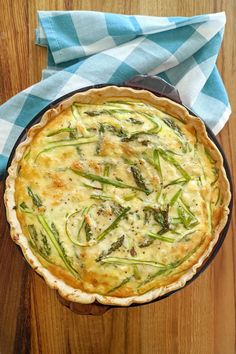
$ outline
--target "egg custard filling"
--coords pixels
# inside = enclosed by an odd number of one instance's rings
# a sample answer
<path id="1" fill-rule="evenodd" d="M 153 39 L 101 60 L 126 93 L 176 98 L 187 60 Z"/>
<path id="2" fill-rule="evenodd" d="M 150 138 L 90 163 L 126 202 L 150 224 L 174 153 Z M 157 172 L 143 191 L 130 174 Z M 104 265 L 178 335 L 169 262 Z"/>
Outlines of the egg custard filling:
<path id="1" fill-rule="evenodd" d="M 30 250 L 39 261 L 41 265 L 57 278 L 70 286 L 83 292 L 121 298 L 145 294 L 148 291 L 168 286 L 179 279 L 195 265 L 219 231 L 220 220 L 225 212 L 224 187 L 225 179 L 218 150 L 200 129 L 203 125 L 197 117 L 187 121 L 186 116 L 171 114 L 149 102 L 131 97 L 100 97 L 94 102 L 74 102 L 36 129 L 18 162 L 14 193 L 15 211 L 23 233 L 27 239 Z"/>

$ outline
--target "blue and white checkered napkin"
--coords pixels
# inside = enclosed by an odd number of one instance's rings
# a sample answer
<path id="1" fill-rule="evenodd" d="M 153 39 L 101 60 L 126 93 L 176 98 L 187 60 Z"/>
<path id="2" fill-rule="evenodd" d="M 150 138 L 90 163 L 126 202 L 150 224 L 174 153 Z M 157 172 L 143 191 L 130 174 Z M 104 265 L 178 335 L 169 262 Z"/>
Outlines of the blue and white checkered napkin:
<path id="1" fill-rule="evenodd" d="M 93 84 L 104 83 L 120 83 L 138 74 L 145 74 L 158 75 L 178 88 L 183 103 L 188 106 L 198 115 L 217 133 L 222 129 L 230 114 L 230 107 L 227 94 L 216 66 L 216 61 L 222 40 L 225 22 L 225 13 L 220 13 L 190 17 L 167 17 L 129 16 L 117 14 L 81 11 L 39 11 L 39 26 L 36 31 L 36 43 L 48 47 L 48 67 L 43 72 L 43 80 L 18 94 L 5 103 L 0 108 L 0 173 L 4 172 L 8 157 L 17 138 L 26 125 L 36 114 L 53 100 L 73 90 Z"/>

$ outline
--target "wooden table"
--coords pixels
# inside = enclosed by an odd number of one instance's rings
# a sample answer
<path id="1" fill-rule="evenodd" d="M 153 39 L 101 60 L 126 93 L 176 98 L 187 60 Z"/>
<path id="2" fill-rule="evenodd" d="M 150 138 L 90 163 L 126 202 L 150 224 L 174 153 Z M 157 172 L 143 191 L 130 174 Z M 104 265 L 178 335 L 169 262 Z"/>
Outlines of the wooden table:
<path id="1" fill-rule="evenodd" d="M 1 200 L 0 218 L 0 354 L 14 353 L 19 354 L 30 353 L 61 354 L 73 353 L 100 354 L 108 353 L 117 354 L 166 354 L 178 353 L 183 354 L 235 354 L 235 283 L 235 273 L 236 251 L 235 247 L 236 225 L 235 214 L 226 240 L 213 263 L 196 281 L 178 293 L 160 302 L 135 308 L 111 310 L 101 317 L 82 316 L 73 313 L 59 302 L 55 291 L 50 290 L 39 276 L 35 274 L 23 260 L 10 238 L 3 205 Z M 46 50 L 34 45 L 34 29 L 36 25 L 36 11 L 53 9 L 62 10 L 76 9 L 163 16 L 188 16 L 225 10 L 227 15 L 227 22 L 224 40 L 218 61 L 218 66 L 229 94 L 233 111 L 230 121 L 219 135 L 219 140 L 225 151 L 230 164 L 234 180 L 236 180 L 236 95 L 235 91 L 236 79 L 236 0 L 201 0 L 196 1 L 180 0 L 132 0 L 73 0 L 44 0 L 18 1 L 6 0 L 1 2 L 1 20 L 0 37 L 1 41 L 0 60 L 0 100 L 3 102 L 21 90 L 40 80 L 41 72 L 46 63 Z M 3 187 L 1 183 L 1 196 Z"/>

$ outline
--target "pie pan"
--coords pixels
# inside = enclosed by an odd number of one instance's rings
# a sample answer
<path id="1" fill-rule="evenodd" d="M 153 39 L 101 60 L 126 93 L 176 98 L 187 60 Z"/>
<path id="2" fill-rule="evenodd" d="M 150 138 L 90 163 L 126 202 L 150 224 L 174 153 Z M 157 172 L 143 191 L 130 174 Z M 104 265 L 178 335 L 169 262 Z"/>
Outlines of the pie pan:
<path id="1" fill-rule="evenodd" d="M 171 85 L 167 84 L 164 80 L 158 79 L 155 77 L 139 76 L 119 86 L 120 87 L 126 86 L 127 87 L 144 89 L 153 92 L 157 95 L 166 97 L 176 102 L 181 104 L 181 102 L 178 93 Z M 217 141 L 210 129 L 206 127 L 208 136 L 215 144 L 220 151 L 223 158 L 224 168 L 230 185 L 231 193 L 231 200 L 229 206 L 229 212 L 227 222 L 224 228 L 221 232 L 217 242 L 214 248 L 211 253 L 204 262 L 198 269 L 196 273 L 187 283 L 188 283 L 194 279 L 203 271 L 214 257 L 221 245 L 227 232 L 229 224 L 232 211 L 232 185 L 230 173 L 227 162 L 225 158 L 224 154 Z M 25 139 L 28 130 L 31 126 L 35 124 L 40 120 L 43 113 L 49 109 L 55 106 L 60 102 L 71 96 L 76 93 L 88 90 L 92 88 L 99 88 L 114 85 L 96 85 L 96 86 L 85 88 L 81 90 L 78 90 L 60 98 L 52 103 L 36 116 L 27 127 L 21 135 L 18 140 L 13 150 L 9 160 L 8 166 L 10 166 L 12 160 L 15 152 L 16 147 Z M 155 301 L 159 300 L 167 296 L 176 291 L 176 290 L 169 292 L 162 296 L 158 297 Z M 89 312 L 94 312 L 90 305 Z M 69 306 L 73 308 L 75 306 L 71 306 L 69 301 Z M 194 115 L 191 111 L 190 113 Z"/>

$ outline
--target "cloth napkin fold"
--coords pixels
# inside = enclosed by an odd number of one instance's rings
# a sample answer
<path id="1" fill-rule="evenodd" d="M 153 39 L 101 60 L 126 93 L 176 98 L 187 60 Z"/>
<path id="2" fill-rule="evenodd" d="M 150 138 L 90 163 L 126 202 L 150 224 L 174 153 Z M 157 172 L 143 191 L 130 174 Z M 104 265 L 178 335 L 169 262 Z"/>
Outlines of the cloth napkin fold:
<path id="1" fill-rule="evenodd" d="M 48 66 L 43 72 L 43 80 L 16 95 L 0 107 L 0 174 L 3 175 L 11 149 L 20 133 L 36 114 L 53 100 L 73 90 L 94 84 L 103 83 L 120 83 L 138 74 L 158 75 L 178 88 L 182 102 L 203 119 L 216 134 L 221 130 L 228 119 L 231 112 L 228 98 L 223 83 L 216 67 L 216 60 L 222 41 L 225 23 L 225 12 L 191 17 L 164 17 L 132 16 L 108 13 L 85 11 L 38 11 L 39 25 L 36 31 L 36 44 L 48 47 Z"/>

